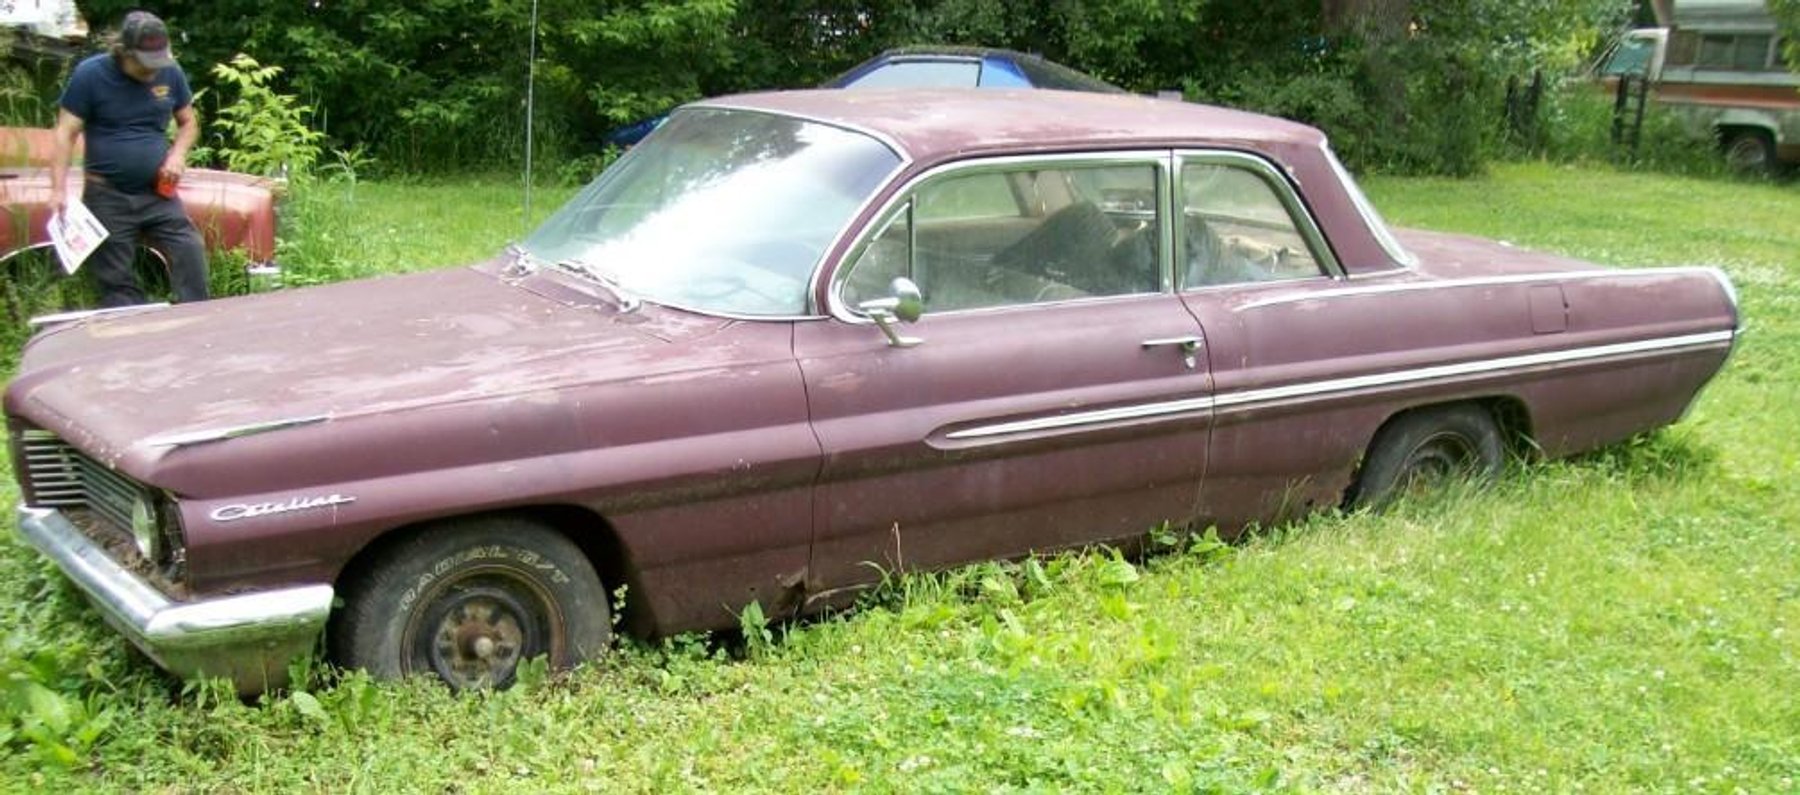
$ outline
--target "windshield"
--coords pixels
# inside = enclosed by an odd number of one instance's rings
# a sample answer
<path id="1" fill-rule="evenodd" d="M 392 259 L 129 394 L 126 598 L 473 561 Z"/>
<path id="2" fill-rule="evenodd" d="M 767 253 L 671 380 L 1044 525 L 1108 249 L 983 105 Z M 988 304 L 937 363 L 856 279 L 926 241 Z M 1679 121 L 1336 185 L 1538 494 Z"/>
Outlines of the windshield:
<path id="1" fill-rule="evenodd" d="M 898 156 L 877 140 L 863 134 L 793 118 L 742 110 L 686 109 L 675 112 L 668 122 L 565 205 L 523 243 L 533 257 L 590 275 L 625 296 L 701 311 L 738 315 L 793 316 L 805 314 L 811 272 L 852 215 L 900 163 Z"/>

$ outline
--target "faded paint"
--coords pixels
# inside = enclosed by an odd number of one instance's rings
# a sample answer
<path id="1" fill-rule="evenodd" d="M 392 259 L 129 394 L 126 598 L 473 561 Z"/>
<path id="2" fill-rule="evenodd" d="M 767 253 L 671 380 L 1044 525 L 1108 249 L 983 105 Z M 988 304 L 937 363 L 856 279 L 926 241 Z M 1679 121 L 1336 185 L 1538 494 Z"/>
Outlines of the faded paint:
<path id="1" fill-rule="evenodd" d="M 627 627 L 646 634 L 734 626 L 739 608 L 757 600 L 774 616 L 836 604 L 886 571 L 940 567 L 1105 541 L 1128 544 L 1162 520 L 1235 530 L 1339 502 L 1378 427 L 1401 410 L 1450 401 L 1503 399 L 1520 404 L 1547 455 L 1579 451 L 1675 420 L 1726 358 L 1738 320 L 1724 277 L 1703 268 L 1619 271 L 1464 237 L 1399 231 L 1415 264 L 1391 262 L 1332 170 L 1316 131 L 1281 121 L 1137 98 L 988 92 L 978 102 L 957 93 L 759 95 L 717 101 L 863 126 L 907 148 L 912 163 L 880 191 L 887 196 L 935 161 L 1092 148 L 1235 148 L 1263 155 L 1293 174 L 1348 274 L 926 315 L 913 328 L 924 344 L 893 348 L 873 325 L 848 317 L 736 320 L 650 304 L 622 314 L 611 294 L 560 270 L 525 271 L 511 261 L 184 305 L 151 313 L 93 318 L 43 332 L 28 345 L 4 403 L 13 428 L 44 428 L 111 467 L 177 497 L 186 545 L 186 589 L 200 596 L 303 583 L 331 583 L 358 553 L 387 532 L 474 513 L 555 506 L 581 519 L 564 530 L 585 541 L 611 527 L 621 559 L 601 562 L 631 589 Z M 868 217 L 855 220 L 813 280 L 823 307 L 839 257 L 867 231 Z M 305 505 L 328 496 L 333 505 L 236 518 L 243 506 Z M 1204 340 L 1197 350 L 1143 343 L 1179 338 Z M 1160 284 L 1175 284 L 1173 256 L 1162 257 Z M 1559 353 L 1603 352 L 1550 366 Z"/>
<path id="2" fill-rule="evenodd" d="M 252 263 L 270 263 L 275 259 L 275 182 L 246 174 L 192 167 L 185 172 L 178 191 L 184 207 L 210 252 L 239 251 Z M 6 155 L 6 167 L 0 169 L 0 202 L 9 217 L 0 225 L 0 258 L 29 246 L 48 243 L 47 221 L 51 214 L 48 166 L 51 130 L 45 129 L 0 127 L 0 154 Z M 81 170 L 72 168 L 66 177 L 69 190 L 78 198 L 85 185 Z"/>

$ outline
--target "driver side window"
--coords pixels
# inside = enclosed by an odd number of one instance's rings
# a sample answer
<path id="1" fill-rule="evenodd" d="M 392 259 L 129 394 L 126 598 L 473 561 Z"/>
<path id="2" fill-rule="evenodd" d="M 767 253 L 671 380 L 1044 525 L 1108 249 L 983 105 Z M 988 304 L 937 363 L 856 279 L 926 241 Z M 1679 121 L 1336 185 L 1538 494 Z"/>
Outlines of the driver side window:
<path id="1" fill-rule="evenodd" d="M 1158 178 L 1154 164 L 1093 166 L 1021 167 L 1004 170 L 985 169 L 939 178 L 919 188 L 908 206 L 864 249 L 846 278 L 843 296 L 850 305 L 887 295 L 891 279 L 902 275 L 918 283 L 928 312 L 1026 305 L 1091 297 L 1157 292 L 1160 288 L 1156 201 Z"/>

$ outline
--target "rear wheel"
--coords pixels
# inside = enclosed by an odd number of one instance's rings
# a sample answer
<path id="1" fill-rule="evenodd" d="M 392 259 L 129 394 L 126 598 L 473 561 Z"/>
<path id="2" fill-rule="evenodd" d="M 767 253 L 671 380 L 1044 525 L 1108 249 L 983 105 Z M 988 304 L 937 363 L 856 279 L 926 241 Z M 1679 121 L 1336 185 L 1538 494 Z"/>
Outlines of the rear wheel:
<path id="1" fill-rule="evenodd" d="M 423 674 L 437 677 L 456 690 L 510 686 L 522 661 L 545 656 L 554 668 L 566 668 L 604 652 L 610 642 L 610 614 L 605 590 L 588 560 L 572 542 L 544 526 L 513 519 L 491 518 L 456 522 L 428 528 L 385 549 L 343 588 L 345 603 L 332 628 L 330 643 L 335 660 L 347 667 L 364 668 L 377 677 L 391 679 Z"/>
<path id="2" fill-rule="evenodd" d="M 1347 504 L 1351 507 L 1384 507 L 1403 495 L 1423 493 L 1456 479 L 1487 481 L 1497 475 L 1504 463 L 1505 445 L 1499 428 L 1486 410 L 1470 403 L 1414 410 L 1396 417 L 1383 426 L 1372 441 Z"/>

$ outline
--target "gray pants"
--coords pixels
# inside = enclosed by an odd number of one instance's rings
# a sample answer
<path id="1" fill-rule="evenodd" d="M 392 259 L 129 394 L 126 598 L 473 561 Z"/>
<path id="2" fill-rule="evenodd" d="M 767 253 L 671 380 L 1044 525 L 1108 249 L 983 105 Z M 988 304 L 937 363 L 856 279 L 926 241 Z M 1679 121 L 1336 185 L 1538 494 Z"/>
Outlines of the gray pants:
<path id="1" fill-rule="evenodd" d="M 85 184 L 82 200 L 109 232 L 108 237 L 84 264 L 100 291 L 99 306 L 106 308 L 146 303 L 146 297 L 133 269 L 134 252 L 140 243 L 150 245 L 167 258 L 171 286 L 176 300 L 182 302 L 206 300 L 209 296 L 208 271 L 202 238 L 178 199 L 168 199 L 154 193 L 124 193 L 102 181 L 89 179 Z"/>

